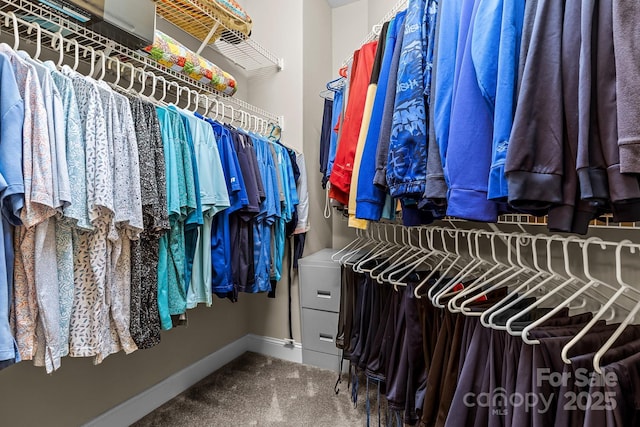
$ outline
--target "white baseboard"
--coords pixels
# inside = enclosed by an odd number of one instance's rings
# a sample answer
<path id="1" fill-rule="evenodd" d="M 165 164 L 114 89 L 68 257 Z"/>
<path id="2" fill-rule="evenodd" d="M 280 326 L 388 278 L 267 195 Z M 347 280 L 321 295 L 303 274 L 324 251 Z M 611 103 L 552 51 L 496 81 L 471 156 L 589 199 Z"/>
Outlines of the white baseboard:
<path id="1" fill-rule="evenodd" d="M 251 351 L 257 353 L 285 360 L 297 363 L 302 363 L 302 345 L 294 341 L 290 344 L 286 341 L 287 340 L 249 334 L 245 336 L 248 346 L 247 351 Z"/>
<path id="2" fill-rule="evenodd" d="M 213 353 L 190 366 L 176 373 L 150 388 L 104 413 L 84 425 L 84 427 L 104 427 L 127 426 L 138 420 L 223 366 L 248 351 L 254 352 L 298 363 L 302 363 L 302 348 L 300 343 L 287 344 L 286 340 L 248 334 Z"/>

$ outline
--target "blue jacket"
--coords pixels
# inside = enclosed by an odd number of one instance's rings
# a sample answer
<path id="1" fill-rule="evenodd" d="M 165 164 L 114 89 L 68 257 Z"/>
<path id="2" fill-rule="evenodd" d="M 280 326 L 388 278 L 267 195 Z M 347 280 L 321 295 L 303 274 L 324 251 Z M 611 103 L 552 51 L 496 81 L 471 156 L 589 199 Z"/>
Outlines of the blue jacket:
<path id="1" fill-rule="evenodd" d="M 492 162 L 488 185 L 488 198 L 505 201 L 508 195 L 507 182 L 504 169 L 515 108 L 515 94 L 520 46 L 523 26 L 525 4 L 524 0 L 480 0 L 474 24 L 472 43 L 472 56 L 476 71 L 479 87 L 493 114 Z"/>
<path id="2" fill-rule="evenodd" d="M 438 52 L 436 58 L 436 66 L 437 74 L 435 92 L 435 96 L 433 100 L 435 132 L 437 144 L 438 144 L 443 168 L 445 165 L 448 146 L 451 113 L 454 85 L 454 77 L 456 69 L 456 61 L 461 11 L 463 0 L 449 0 L 443 2 L 439 7 L 438 18 L 440 22 L 438 36 Z"/>
<path id="3" fill-rule="evenodd" d="M 457 85 L 454 89 L 449 136 L 445 168 L 445 172 L 449 180 L 449 189 L 447 215 L 483 222 L 496 222 L 498 213 L 497 203 L 487 200 L 487 189 L 492 150 L 493 120 L 490 107 L 484 98 L 479 85 L 475 66 L 472 56 L 473 24 L 479 5 L 483 0 L 464 0 L 462 8 L 459 46 L 457 62 L 459 66 L 456 78 Z"/>
<path id="4" fill-rule="evenodd" d="M 407 10 L 403 43 L 398 72 L 392 129 L 388 156 L 387 181 L 392 196 L 420 199 L 424 193 L 426 180 L 427 146 L 427 119 L 424 94 L 424 80 L 426 36 L 426 16 L 425 12 L 426 0 L 410 0 Z"/>
<path id="5" fill-rule="evenodd" d="M 388 79 L 398 30 L 404 20 L 405 13 L 401 12 L 390 22 L 385 43 L 385 48 L 372 111 L 371 120 L 366 139 L 358 179 L 358 187 L 356 201 L 356 218 L 377 221 L 381 219 L 387 193 L 373 184 L 376 168 L 376 153 L 380 132 L 386 94 L 389 86 Z"/>
<path id="6" fill-rule="evenodd" d="M 328 182 L 335 159 L 337 149 L 338 133 L 334 131 L 335 128 L 343 112 L 343 100 L 345 87 L 335 92 L 333 103 L 331 125 L 331 134 L 328 158 L 326 172 L 323 181 Z"/>

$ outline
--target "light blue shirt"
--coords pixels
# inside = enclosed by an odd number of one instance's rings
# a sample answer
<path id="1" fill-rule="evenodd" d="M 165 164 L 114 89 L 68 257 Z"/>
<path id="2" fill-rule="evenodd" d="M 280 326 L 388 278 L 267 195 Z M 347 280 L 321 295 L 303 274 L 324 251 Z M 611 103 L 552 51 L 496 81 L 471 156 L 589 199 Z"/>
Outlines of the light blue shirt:
<path id="1" fill-rule="evenodd" d="M 0 120 L 0 202 L 2 217 L 0 228 L 3 238 L 0 244 L 0 361 L 15 359 L 19 362 L 19 356 L 9 324 L 9 315 L 11 303 L 13 268 L 13 258 L 11 225 L 20 225 L 20 212 L 24 204 L 24 187 L 22 167 L 22 128 L 24 120 L 24 104 L 19 91 L 10 61 L 5 55 L 0 53 Z"/>
<path id="2" fill-rule="evenodd" d="M 515 108 L 515 90 L 524 17 L 525 1 L 480 0 L 474 24 L 471 52 L 476 71 L 478 83 L 483 96 L 492 109 L 493 120 L 492 161 L 488 185 L 488 198 L 507 201 L 508 189 L 504 170 Z"/>
<path id="3" fill-rule="evenodd" d="M 48 60 L 44 65 L 48 67 L 54 82 L 61 96 L 66 126 L 66 156 L 69 180 L 69 184 L 72 189 L 70 205 L 64 207 L 64 216 L 66 221 L 71 221 L 78 228 L 89 230 L 93 228 L 89 221 L 87 209 L 87 184 L 86 171 L 85 144 L 82 132 L 82 125 L 76 96 L 71 79 L 56 70 L 54 64 Z"/>

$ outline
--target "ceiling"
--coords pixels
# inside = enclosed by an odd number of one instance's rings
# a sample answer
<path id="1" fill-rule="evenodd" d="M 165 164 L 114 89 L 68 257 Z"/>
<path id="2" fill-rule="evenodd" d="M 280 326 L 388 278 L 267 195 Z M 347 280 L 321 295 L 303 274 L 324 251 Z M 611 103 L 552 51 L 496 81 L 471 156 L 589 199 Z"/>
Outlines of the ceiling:
<path id="1" fill-rule="evenodd" d="M 327 1 L 332 8 L 335 8 L 346 5 L 347 4 L 352 3 L 359 0 L 327 0 Z"/>

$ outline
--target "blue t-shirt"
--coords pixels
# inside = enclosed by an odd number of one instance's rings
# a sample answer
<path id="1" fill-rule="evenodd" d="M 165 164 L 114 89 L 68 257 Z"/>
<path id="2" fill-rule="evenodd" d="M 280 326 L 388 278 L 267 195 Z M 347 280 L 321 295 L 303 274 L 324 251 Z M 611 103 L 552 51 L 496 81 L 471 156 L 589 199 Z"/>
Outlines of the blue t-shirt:
<path id="1" fill-rule="evenodd" d="M 225 297 L 228 293 L 233 291 L 233 284 L 231 280 L 231 246 L 229 224 L 229 216 L 249 203 L 243 177 L 241 173 L 236 154 L 233 148 L 229 130 L 219 123 L 207 118 L 206 121 L 212 126 L 218 146 L 219 155 L 227 186 L 230 207 L 224 210 L 214 217 L 212 226 L 211 237 L 212 267 L 212 291 L 221 297 Z M 202 118 L 204 117 L 196 113 L 197 117 Z"/>

